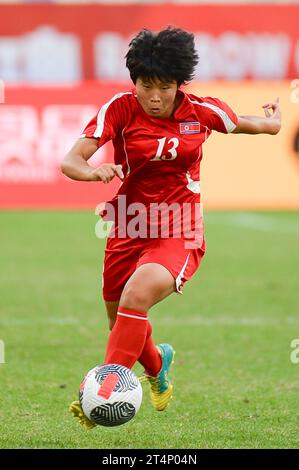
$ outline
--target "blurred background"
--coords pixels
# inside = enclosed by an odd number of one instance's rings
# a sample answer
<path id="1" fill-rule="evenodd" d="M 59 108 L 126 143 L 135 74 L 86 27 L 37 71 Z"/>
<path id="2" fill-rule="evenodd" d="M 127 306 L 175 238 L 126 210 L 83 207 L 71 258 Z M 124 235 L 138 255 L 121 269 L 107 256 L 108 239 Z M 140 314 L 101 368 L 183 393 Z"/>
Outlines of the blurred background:
<path id="1" fill-rule="evenodd" d="M 94 113 L 117 92 L 124 91 L 131 87 L 124 57 L 131 38 L 143 27 L 158 30 L 168 25 L 175 25 L 194 32 L 200 58 L 195 79 L 188 89 L 199 96 L 216 96 L 227 102 L 238 114 L 263 114 L 262 105 L 280 96 L 283 115 L 283 128 L 278 136 L 229 136 L 215 135 L 205 144 L 202 168 L 202 189 L 204 206 L 209 209 L 299 209 L 299 77 L 299 2 L 223 2 L 207 2 L 178 0 L 173 2 L 151 1 L 126 2 L 122 0 L 98 2 L 73 1 L 15 2 L 0 0 L 0 82 L 0 208 L 60 208 L 91 209 L 116 192 L 118 181 L 107 185 L 91 185 L 70 181 L 59 172 L 59 163 Z M 107 145 L 92 158 L 94 164 L 113 159 L 112 146 Z"/>

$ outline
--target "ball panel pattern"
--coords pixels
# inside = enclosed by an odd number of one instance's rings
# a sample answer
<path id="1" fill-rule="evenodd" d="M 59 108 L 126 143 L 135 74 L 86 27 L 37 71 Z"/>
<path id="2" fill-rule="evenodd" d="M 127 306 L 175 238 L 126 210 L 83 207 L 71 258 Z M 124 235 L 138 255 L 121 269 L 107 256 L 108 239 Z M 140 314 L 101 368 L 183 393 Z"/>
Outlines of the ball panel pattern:
<path id="1" fill-rule="evenodd" d="M 99 425 L 108 426 L 117 426 L 123 424 L 127 422 L 134 417 L 135 413 L 135 407 L 129 403 L 120 402 L 116 402 L 112 404 L 103 404 L 93 409 L 90 414 L 90 419 L 95 423 Z"/>
<path id="2" fill-rule="evenodd" d="M 95 378 L 99 385 L 101 385 L 108 374 L 113 373 L 119 375 L 119 380 L 117 384 L 114 389 L 114 391 L 125 392 L 125 391 L 134 390 L 138 385 L 138 381 L 137 377 L 133 374 L 131 370 L 119 365 L 110 364 L 96 368 L 95 374 Z"/>

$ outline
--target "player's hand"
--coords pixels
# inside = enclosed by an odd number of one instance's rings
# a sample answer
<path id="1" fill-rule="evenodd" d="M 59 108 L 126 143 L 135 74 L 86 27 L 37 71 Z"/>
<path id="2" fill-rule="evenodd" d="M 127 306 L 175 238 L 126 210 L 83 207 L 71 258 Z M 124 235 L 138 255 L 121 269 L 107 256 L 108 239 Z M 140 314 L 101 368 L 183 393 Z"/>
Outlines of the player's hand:
<path id="1" fill-rule="evenodd" d="M 280 109 L 280 104 L 279 97 L 277 97 L 275 101 L 275 103 L 266 103 L 266 104 L 262 106 L 264 110 L 265 114 L 265 116 L 269 118 L 278 117 L 280 118 L 281 114 Z M 274 111 L 273 112 L 271 115 L 270 110 Z"/>
<path id="2" fill-rule="evenodd" d="M 121 180 L 125 177 L 122 170 L 122 166 L 119 164 L 117 165 L 109 163 L 104 163 L 98 167 L 91 170 L 88 180 L 91 181 L 101 181 L 105 184 L 109 183 L 115 176 L 118 176 Z"/>
<path id="3" fill-rule="evenodd" d="M 279 97 L 277 97 L 274 103 L 266 103 L 263 107 L 265 114 L 266 118 L 268 118 L 279 121 L 280 122 L 281 121 L 281 117 L 280 102 Z M 271 112 L 272 110 L 272 114 Z"/>
<path id="4" fill-rule="evenodd" d="M 281 126 L 281 114 L 279 97 L 277 97 L 274 103 L 266 103 L 263 107 L 265 114 L 266 118 L 270 120 L 274 130 L 277 132 L 280 130 Z"/>

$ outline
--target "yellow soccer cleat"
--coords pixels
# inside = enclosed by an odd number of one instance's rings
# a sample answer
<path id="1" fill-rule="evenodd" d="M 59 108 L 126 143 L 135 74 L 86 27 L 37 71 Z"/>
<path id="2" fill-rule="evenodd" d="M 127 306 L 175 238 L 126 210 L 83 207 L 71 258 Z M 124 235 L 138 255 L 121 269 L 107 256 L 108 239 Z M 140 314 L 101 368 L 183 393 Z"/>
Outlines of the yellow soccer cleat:
<path id="1" fill-rule="evenodd" d="M 157 411 L 164 411 L 169 404 L 173 394 L 173 385 L 170 380 L 169 373 L 171 366 L 174 362 L 174 358 L 175 352 L 171 345 L 163 343 L 157 346 L 157 348 L 161 356 L 162 360 L 162 365 L 161 369 L 159 373 L 156 377 L 152 377 L 145 374 L 140 379 L 141 382 L 148 381 L 150 385 L 150 394 L 152 403 L 154 407 Z"/>
<path id="2" fill-rule="evenodd" d="M 69 408 L 70 413 L 76 418 L 77 418 L 79 422 L 86 430 L 90 430 L 96 426 L 96 424 L 95 424 L 86 417 L 83 411 L 79 401 L 75 401 L 73 402 L 72 402 Z"/>

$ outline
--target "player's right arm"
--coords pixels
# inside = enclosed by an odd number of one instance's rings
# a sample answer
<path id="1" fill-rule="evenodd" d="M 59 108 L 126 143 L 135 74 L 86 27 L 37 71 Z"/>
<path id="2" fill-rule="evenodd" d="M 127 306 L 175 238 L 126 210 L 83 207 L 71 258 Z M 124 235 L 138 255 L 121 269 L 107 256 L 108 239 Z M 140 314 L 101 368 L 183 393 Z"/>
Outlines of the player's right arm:
<path id="1" fill-rule="evenodd" d="M 87 163 L 90 157 L 102 146 L 107 142 L 114 139 L 121 131 L 124 128 L 126 116 L 125 112 L 127 103 L 127 97 L 133 93 L 129 92 L 116 94 L 109 102 L 104 104 L 86 126 L 81 136 L 75 143 L 65 157 L 61 165 L 61 171 L 67 176 L 72 179 L 82 181 L 101 181 L 108 184 L 116 175 L 121 179 L 124 178 L 122 166 L 111 163 L 103 163 L 96 168 L 94 168 Z"/>
<path id="2" fill-rule="evenodd" d="M 61 164 L 61 172 L 73 180 L 86 181 L 101 181 L 104 183 L 109 183 L 117 175 L 120 179 L 124 178 L 121 165 L 117 165 L 110 163 L 104 163 L 96 168 L 91 167 L 88 163 L 89 158 L 98 150 L 98 143 L 96 138 L 88 138 L 84 137 L 77 140 L 65 157 Z"/>

